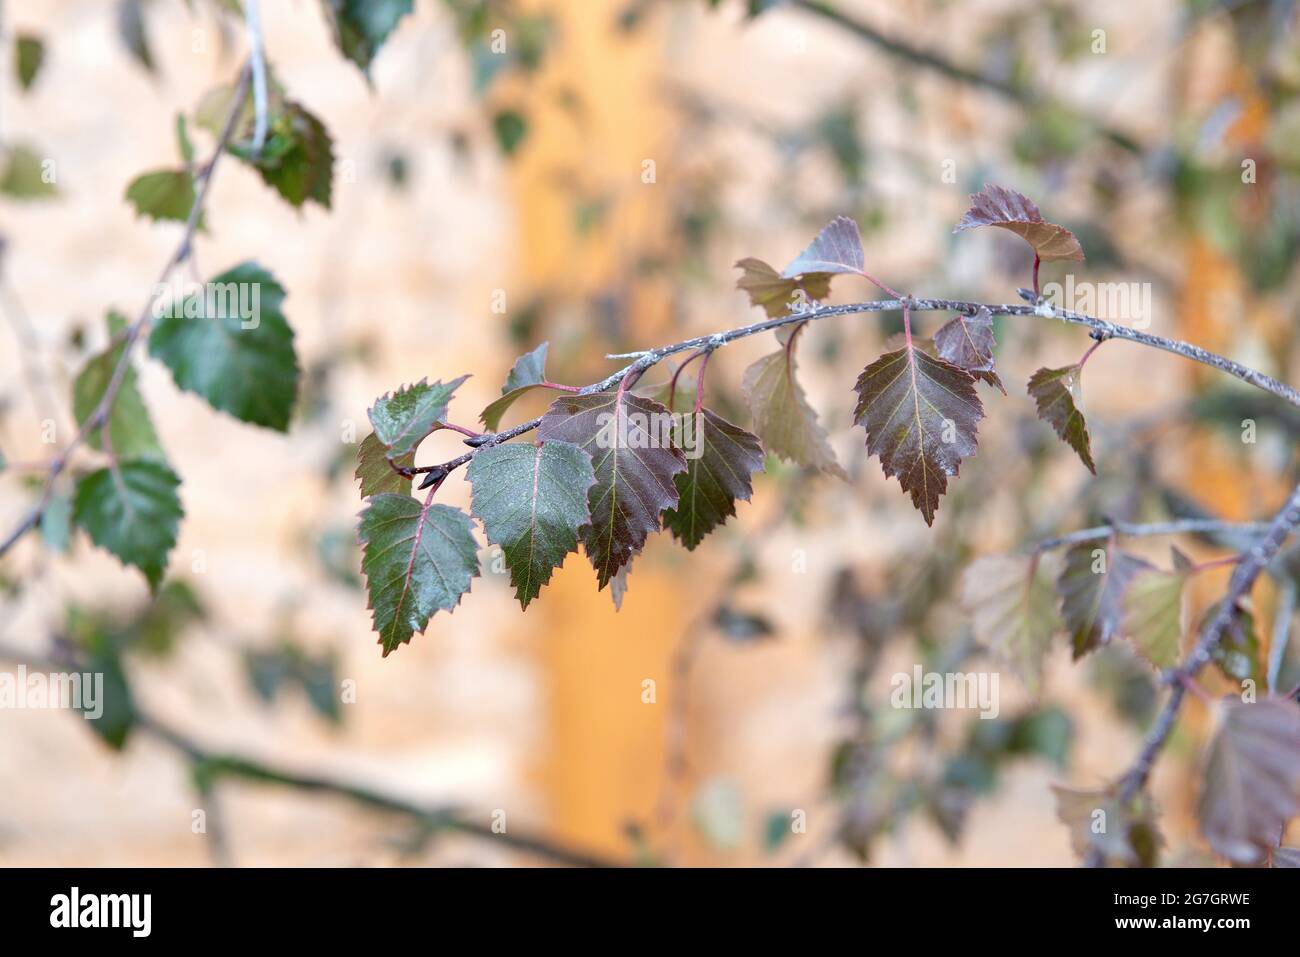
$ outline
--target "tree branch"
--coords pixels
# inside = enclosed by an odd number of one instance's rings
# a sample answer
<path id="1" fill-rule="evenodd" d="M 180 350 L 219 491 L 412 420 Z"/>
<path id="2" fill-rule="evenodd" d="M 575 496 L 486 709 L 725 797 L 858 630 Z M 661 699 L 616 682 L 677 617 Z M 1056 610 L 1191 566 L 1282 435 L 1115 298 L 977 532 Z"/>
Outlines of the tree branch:
<path id="1" fill-rule="evenodd" d="M 1118 521 L 1042 540 L 1031 547 L 1034 552 L 1041 552 L 1080 543 L 1107 539 L 1114 535 L 1133 537 L 1222 532 L 1264 532 L 1270 527 L 1268 522 L 1236 522 L 1213 519 L 1180 519 L 1158 523 L 1135 524 Z"/>
<path id="2" fill-rule="evenodd" d="M 791 7 L 822 18 L 874 46 L 908 66 L 921 66 L 951 80 L 993 93 L 1018 106 L 1032 109 L 1047 101 L 1033 89 L 1007 82 L 959 65 L 939 53 L 891 36 L 821 0 L 790 0 Z M 1106 139 L 1130 153 L 1139 153 L 1142 149 L 1132 136 L 1122 130 L 1107 125 L 1073 108 L 1065 107 L 1075 118 L 1097 129 Z"/>
<path id="3" fill-rule="evenodd" d="M 43 492 L 37 503 L 0 544 L 0 557 L 4 556 L 24 535 L 38 524 L 50 500 L 56 479 L 65 469 L 72 454 L 96 429 L 100 429 L 108 420 L 130 363 L 132 350 L 151 320 L 156 297 L 152 292 L 139 315 L 124 333 L 122 352 L 100 401 L 68 446 L 59 453 L 49 465 Z M 233 100 L 233 104 L 211 158 L 198 174 L 199 186 L 179 243 L 163 268 L 155 287 L 164 285 L 174 270 L 191 256 L 193 241 L 209 192 L 217 164 L 232 136 L 248 89 L 250 69 L 246 64 L 241 71 Z"/>
<path id="4" fill-rule="evenodd" d="M 1020 107 L 1032 109 L 1048 101 L 1029 87 L 1019 86 L 956 64 L 940 53 L 891 36 L 821 0 L 790 0 L 790 7 L 812 14 L 838 26 L 909 66 L 921 66 L 947 79 L 996 94 Z M 1116 146 L 1130 153 L 1142 152 L 1139 143 L 1124 131 L 1088 116 L 1074 108 L 1066 107 L 1076 119 L 1093 128 Z"/>
<path id="5" fill-rule="evenodd" d="M 1056 309 L 1049 304 L 1029 305 L 981 303 L 957 300 L 907 297 L 903 299 L 880 300 L 815 308 L 716 333 L 698 336 L 649 350 L 606 356 L 610 358 L 634 358 L 632 362 L 601 380 L 579 389 L 578 394 L 589 394 L 610 390 L 630 375 L 638 376 L 663 359 L 683 351 L 706 349 L 711 351 L 735 341 L 788 325 L 853 314 L 900 310 L 906 305 L 910 312 L 955 312 L 973 315 L 982 308 L 995 315 L 1052 318 L 1091 329 L 1095 337 L 1124 339 L 1174 354 L 1209 366 L 1283 399 L 1300 409 L 1300 392 L 1261 372 L 1187 342 L 1154 335 L 1082 313 Z M 471 460 L 476 453 L 532 431 L 540 425 L 541 416 L 483 439 L 476 439 L 477 445 L 473 450 L 440 464 L 410 469 L 411 473 L 430 473 L 422 488 Z"/>
<path id="6" fill-rule="evenodd" d="M 496 832 L 490 825 L 464 817 L 463 813 L 452 807 L 427 807 L 383 793 L 368 786 L 323 776 L 286 770 L 257 759 L 234 754 L 211 751 L 186 735 L 141 709 L 138 702 L 132 707 L 135 727 L 181 754 L 192 764 L 205 788 L 210 789 L 220 778 L 232 778 L 315 793 L 343 797 L 370 808 L 411 818 L 429 830 L 455 832 L 498 842 L 514 850 L 534 855 L 555 863 L 579 867 L 622 867 L 622 863 L 568 847 L 527 832 L 511 831 Z M 35 655 L 0 642 L 0 658 L 25 666 L 30 670 L 79 670 L 80 664 L 74 659 Z M 218 837 L 222 845 L 215 853 L 226 854 L 224 833 Z"/>
<path id="7" fill-rule="evenodd" d="M 1282 508 L 1267 525 L 1265 530 L 1252 547 L 1243 552 L 1234 569 L 1227 591 L 1214 616 L 1203 628 L 1199 639 L 1184 661 L 1166 675 L 1170 695 L 1147 736 L 1134 762 L 1121 778 L 1118 799 L 1120 807 L 1127 806 L 1146 785 L 1155 762 L 1171 734 L 1186 693 L 1187 683 L 1210 661 L 1224 635 L 1232 625 L 1236 606 L 1251 590 L 1256 580 L 1277 555 L 1284 541 L 1300 524 L 1300 485 L 1297 485 Z M 1085 867 L 1099 867 L 1105 862 L 1102 856 L 1094 847 L 1085 858 Z"/>

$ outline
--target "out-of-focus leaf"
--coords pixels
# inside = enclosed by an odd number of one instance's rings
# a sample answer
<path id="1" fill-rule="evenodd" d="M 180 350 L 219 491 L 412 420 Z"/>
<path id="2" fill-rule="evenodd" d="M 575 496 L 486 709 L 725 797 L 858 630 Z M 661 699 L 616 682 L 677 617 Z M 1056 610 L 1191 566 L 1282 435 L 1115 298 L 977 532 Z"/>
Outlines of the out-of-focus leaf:
<path id="1" fill-rule="evenodd" d="M 1059 573 L 1059 557 L 1045 553 L 1035 559 L 1012 556 L 985 556 L 974 561 L 962 576 L 961 606 L 972 616 L 972 625 L 977 641 L 1011 666 L 1033 694 L 1037 694 L 1041 683 L 1044 660 L 1052 638 L 1064 627 L 1058 615 L 1053 584 Z"/>
<path id="2" fill-rule="evenodd" d="M 503 109 L 495 113 L 492 119 L 492 129 L 501 152 L 508 157 L 514 156 L 528 135 L 528 122 L 524 115 L 515 110 Z"/>
<path id="3" fill-rule="evenodd" d="M 1016 191 L 996 185 L 986 184 L 984 191 L 971 195 L 971 207 L 955 227 L 954 232 L 985 226 L 995 226 L 1013 232 L 1028 242 L 1040 259 L 1045 262 L 1059 260 L 1080 261 L 1084 259 L 1083 251 L 1074 235 L 1065 227 L 1044 221 L 1036 205 L 1026 197 Z"/>
<path id="4" fill-rule="evenodd" d="M 129 359 L 106 424 L 110 446 L 113 454 L 121 458 L 165 458 L 138 384 L 138 374 Z M 72 387 L 74 412 L 77 422 L 83 425 L 91 418 L 101 401 L 122 358 L 124 342 L 114 336 L 106 350 L 90 358 L 75 379 Z M 86 441 L 89 446 L 96 449 L 105 448 L 102 427 L 90 431 Z M 109 314 L 110 333 L 124 321 L 120 315 Z"/>
<path id="5" fill-rule="evenodd" d="M 1213 849 L 1234 863 L 1249 865 L 1262 862 L 1270 851 L 1278 846 L 1284 825 L 1300 812 L 1300 707 L 1292 700 L 1268 696 L 1252 704 L 1225 697 L 1216 710 L 1217 730 L 1206 752 L 1198 811 L 1201 830 Z"/>
<path id="6" fill-rule="evenodd" d="M 147 216 L 154 220 L 187 221 L 195 200 L 195 190 L 192 176 L 186 169 L 174 170 L 160 170 L 142 174 L 134 179 L 127 187 L 125 199 L 134 206 L 138 215 Z"/>
<path id="7" fill-rule="evenodd" d="M 23 91 L 27 91 L 34 83 L 44 61 L 45 49 L 43 40 L 37 35 L 25 33 L 15 35 L 14 44 L 14 64 L 19 85 Z"/>
<path id="8" fill-rule="evenodd" d="M 99 635 L 89 646 L 87 657 L 78 667 L 84 681 L 86 672 L 90 674 L 100 700 L 93 702 L 94 708 L 87 708 L 84 684 L 82 713 L 89 728 L 114 750 L 122 750 L 137 720 L 132 692 L 120 659 L 110 642 Z"/>
<path id="9" fill-rule="evenodd" d="M 396 28 L 401 18 L 413 12 L 413 0 L 322 0 L 322 6 L 332 31 L 335 44 L 343 55 L 353 62 L 369 77 L 371 65 L 380 48 Z"/>
<path id="10" fill-rule="evenodd" d="M 1064 570 L 1055 587 L 1062 602 L 1062 615 L 1071 638 L 1075 659 L 1098 647 L 1108 643 L 1121 632 L 1122 609 L 1121 602 L 1130 581 L 1140 570 L 1153 568 L 1148 562 L 1134 556 L 1113 550 L 1109 541 L 1103 546 L 1095 542 L 1082 542 L 1067 550 Z"/>
<path id="11" fill-rule="evenodd" d="M 50 497 L 41 515 L 40 528 L 42 538 L 46 546 L 57 552 L 66 553 L 70 547 L 72 514 L 72 500 L 65 494 L 57 492 Z"/>
<path id="12" fill-rule="evenodd" d="M 278 110 L 268 118 L 268 134 L 261 150 L 256 153 L 246 141 L 234 142 L 228 147 L 229 151 L 256 169 L 267 184 L 273 188 L 292 206 L 301 207 L 309 199 L 329 210 L 332 200 L 333 141 L 323 122 L 301 104 L 285 99 Z"/>
<path id="13" fill-rule="evenodd" d="M 129 649 L 155 656 L 164 656 L 172 650 L 179 635 L 188 625 L 206 619 L 207 611 L 193 588 L 183 580 L 174 579 L 165 583 L 158 591 L 153 600 L 125 629 L 129 634 Z"/>
<path id="14" fill-rule="evenodd" d="M 181 480 L 163 462 L 142 459 L 124 461 L 88 474 L 78 481 L 74 501 L 74 518 L 96 544 L 117 556 L 123 563 L 137 567 L 144 573 L 152 591 L 156 591 L 161 581 L 171 549 L 175 545 L 179 520 L 183 513 L 177 492 Z"/>
<path id="15" fill-rule="evenodd" d="M 155 72 L 155 65 L 145 28 L 142 0 L 119 0 L 117 10 L 117 24 L 119 36 L 124 46 L 134 59 L 150 73 Z"/>
<path id="16" fill-rule="evenodd" d="M 1149 662 L 1161 669 L 1172 667 L 1176 663 L 1181 639 L 1185 629 L 1184 586 L 1188 578 L 1186 570 L 1166 571 L 1150 567 L 1139 570 L 1130 580 L 1121 600 L 1123 633 Z"/>
<path id="17" fill-rule="evenodd" d="M 1214 652 L 1213 659 L 1220 670 L 1227 678 L 1239 683 L 1251 680 L 1257 688 L 1264 682 L 1260 643 L 1255 626 L 1254 616 L 1241 603 L 1234 606 L 1228 629 L 1223 634 Z M 1222 604 L 1221 600 L 1213 604 L 1204 614 L 1202 622 L 1209 622 L 1216 616 Z"/>
<path id="18" fill-rule="evenodd" d="M 703 784 L 696 793 L 691 803 L 691 819 L 700 834 L 714 847 L 724 850 L 734 850 L 742 845 L 744 837 L 744 808 L 742 792 L 733 781 L 714 779 Z"/>
<path id="19" fill-rule="evenodd" d="M 52 160 L 47 172 L 46 160 L 36 149 L 27 144 L 15 143 L 3 151 L 3 171 L 0 175 L 0 193 L 18 200 L 35 200 L 52 198 L 60 194 L 52 175 Z"/>
<path id="20" fill-rule="evenodd" d="M 745 370 L 741 385 L 742 393 L 753 417 L 754 429 L 768 451 L 782 458 L 847 480 L 847 475 L 837 461 L 826 435 L 795 376 L 796 364 L 792 344 L 756 361 Z"/>
<path id="21" fill-rule="evenodd" d="M 1057 800 L 1057 816 L 1069 831 L 1073 851 L 1082 861 L 1092 849 L 1098 851 L 1109 866 L 1154 867 L 1163 840 L 1156 826 L 1154 806 L 1148 796 L 1141 794 L 1126 805 L 1121 802 L 1115 788 L 1075 789 L 1059 786 L 1051 786 Z"/>
<path id="22" fill-rule="evenodd" d="M 775 633 L 775 629 L 769 620 L 762 615 L 740 611 L 727 604 L 719 607 L 713 617 L 713 624 L 723 635 L 736 641 L 745 642 L 768 637 Z"/>

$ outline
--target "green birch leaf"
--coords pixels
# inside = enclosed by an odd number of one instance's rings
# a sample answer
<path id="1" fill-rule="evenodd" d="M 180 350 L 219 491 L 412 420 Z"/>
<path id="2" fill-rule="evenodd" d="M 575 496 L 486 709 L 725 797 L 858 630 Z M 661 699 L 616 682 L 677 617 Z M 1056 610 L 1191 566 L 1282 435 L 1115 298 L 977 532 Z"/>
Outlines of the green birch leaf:
<path id="1" fill-rule="evenodd" d="M 1279 845 L 1285 825 L 1300 813 L 1300 708 L 1294 700 L 1268 696 L 1250 704 L 1230 697 L 1219 702 L 1215 714 L 1217 729 L 1205 755 L 1198 809 L 1200 829 L 1214 850 L 1236 865 L 1260 864 Z"/>
<path id="2" fill-rule="evenodd" d="M 1109 643 L 1121 634 L 1122 600 L 1129 583 L 1141 570 L 1154 568 L 1149 563 L 1132 555 L 1115 551 L 1109 541 L 1103 545 L 1093 542 L 1084 542 L 1071 547 L 1065 554 L 1065 568 L 1055 587 L 1062 603 L 1061 612 L 1073 646 L 1073 657 L 1077 660 L 1088 652 Z"/>
<path id="3" fill-rule="evenodd" d="M 155 170 L 136 177 L 127 187 L 125 199 L 134 206 L 138 215 L 146 216 L 156 221 L 166 220 L 183 222 L 187 221 L 195 200 L 195 190 L 192 176 L 188 170 Z"/>
<path id="4" fill-rule="evenodd" d="M 335 44 L 343 55 L 357 65 L 369 78 L 371 65 L 380 48 L 396 28 L 401 18 L 413 12 L 413 0 L 322 0 L 322 7 L 331 28 Z"/>
<path id="5" fill-rule="evenodd" d="M 603 589 L 643 546 L 649 534 L 659 529 L 662 511 L 676 506 L 679 496 L 673 477 L 687 469 L 683 452 L 671 444 L 673 422 L 667 408 L 650 399 L 629 393 L 609 392 L 584 395 L 568 395 L 558 398 L 545 413 L 537 432 L 542 442 L 570 442 L 590 454 L 596 482 L 588 494 L 591 523 L 580 532 L 585 551 L 597 573 L 599 587 Z"/>
<path id="6" fill-rule="evenodd" d="M 684 415 L 676 422 L 675 443 L 686 454 L 687 470 L 674 476 L 679 498 L 677 506 L 664 511 L 663 523 L 688 550 L 693 550 L 707 534 L 733 516 L 737 499 L 748 501 L 752 493 L 751 475 L 764 469 L 764 452 L 756 436 L 706 409 L 697 414 Z"/>
<path id="7" fill-rule="evenodd" d="M 358 463 L 354 477 L 360 480 L 360 494 L 363 499 L 376 494 L 387 493 L 402 495 L 410 495 L 412 479 L 395 471 L 388 457 L 388 448 L 372 433 L 363 440 L 358 449 Z M 413 468 L 415 452 L 411 451 L 394 459 L 392 463 L 404 468 Z"/>
<path id="8" fill-rule="evenodd" d="M 165 458 L 138 384 L 138 377 L 134 366 L 128 362 L 107 422 L 109 445 L 114 455 L 120 458 Z M 84 425 L 97 408 L 111 380 L 123 353 L 124 343 L 119 340 L 104 351 L 90 358 L 75 379 L 72 387 L 74 414 L 79 425 Z M 94 449 L 104 449 L 103 429 L 94 429 L 87 437 L 87 444 Z M 109 320 L 110 331 L 125 320 L 119 315 L 110 313 Z"/>
<path id="9" fill-rule="evenodd" d="M 470 462 L 466 475 L 472 486 L 472 514 L 482 522 L 489 542 L 501 546 L 520 605 L 526 609 L 568 554 L 577 550 L 578 530 L 589 522 L 588 492 L 596 482 L 589 453 L 568 442 L 550 441 L 538 445 L 518 443 L 500 445 L 480 450 Z"/>
<path id="10" fill-rule="evenodd" d="M 1036 403 L 1038 417 L 1051 425 L 1059 437 L 1075 450 L 1086 467 L 1095 475 L 1096 471 L 1090 448 L 1090 439 L 1085 419 L 1078 406 L 1081 399 L 1081 368 L 1078 364 L 1055 369 L 1040 368 L 1029 380 L 1028 391 Z"/>
<path id="11" fill-rule="evenodd" d="M 368 412 L 376 437 L 388 450 L 388 457 L 395 460 L 414 453 L 419 444 L 431 433 L 446 416 L 448 403 L 456 390 L 469 376 L 462 376 L 447 383 L 439 381 L 430 384 L 425 380 L 402 388 L 377 400 Z"/>
<path id="12" fill-rule="evenodd" d="M 966 372 L 909 344 L 903 348 L 883 355 L 864 369 L 855 386 L 859 399 L 855 412 L 855 422 L 865 427 L 868 453 L 879 457 L 886 477 L 896 476 L 929 526 L 933 521 L 940 497 L 946 490 L 948 477 L 958 475 L 961 460 L 974 454 L 977 446 L 976 429 L 985 412 L 975 391 L 973 378 Z"/>
<path id="13" fill-rule="evenodd" d="M 292 207 L 301 208 L 309 199 L 328 209 L 331 204 L 333 153 L 333 142 L 325 125 L 303 105 L 287 97 L 274 75 L 268 71 L 267 135 L 260 151 L 251 149 L 256 120 L 253 92 L 249 89 L 237 119 L 227 151 L 257 171 L 267 185 L 275 189 Z M 236 88 L 232 85 L 222 85 L 205 94 L 195 112 L 195 123 L 218 137 L 230 113 Z"/>
<path id="14" fill-rule="evenodd" d="M 195 156 L 195 150 L 189 135 L 187 119 L 183 113 L 178 113 L 176 117 L 175 128 L 178 150 L 187 168 L 193 164 Z"/>
<path id="15" fill-rule="evenodd" d="M 492 126 L 499 148 L 504 156 L 511 157 L 516 153 L 527 136 L 529 127 L 527 119 L 524 115 L 513 109 L 504 109 L 495 113 L 492 119 Z"/>
<path id="16" fill-rule="evenodd" d="M 545 365 L 549 343 L 544 342 L 535 349 L 518 358 L 514 364 L 501 390 L 502 395 L 483 410 L 480 414 L 480 419 L 488 430 L 493 432 L 498 431 L 502 416 L 519 398 L 531 390 L 540 387 L 546 380 Z"/>
<path id="17" fill-rule="evenodd" d="M 1055 634 L 1062 630 L 1053 584 L 1059 573 L 1059 557 L 1045 553 L 1036 559 L 1012 556 L 987 556 L 978 559 L 968 567 L 962 578 L 961 605 L 971 617 L 975 638 L 980 644 L 1009 665 L 1019 676 L 1031 694 L 1037 695 L 1041 684 L 1045 657 Z"/>
<path id="18" fill-rule="evenodd" d="M 164 462 L 145 459 L 121 461 L 117 466 L 98 470 L 82 477 L 77 483 L 73 506 L 74 520 L 96 544 L 115 555 L 124 563 L 139 568 L 148 580 L 151 590 L 156 591 L 165 570 L 170 552 L 176 542 L 178 523 L 183 513 L 177 492 L 181 481 Z"/>
<path id="19" fill-rule="evenodd" d="M 422 504 L 412 497 L 385 493 L 372 496 L 361 515 L 359 541 L 364 548 L 362 570 L 367 578 L 374 625 L 385 657 L 418 632 L 423 632 L 434 612 L 455 608 L 480 571 L 471 518 L 457 508 L 440 504 Z"/>
<path id="20" fill-rule="evenodd" d="M 745 258 L 735 262 L 735 267 L 742 270 L 742 275 L 737 281 L 737 288 L 747 293 L 752 305 L 763 308 L 769 317 L 776 318 L 786 315 L 795 297 L 796 290 L 802 289 L 810 300 L 820 300 L 829 296 L 831 275 L 827 273 L 806 274 L 797 279 L 783 277 L 772 267 L 764 261 L 754 258 Z"/>
<path id="21" fill-rule="evenodd" d="M 742 394 L 752 414 L 754 429 L 768 451 L 786 460 L 847 480 L 847 475 L 839 464 L 823 430 L 796 377 L 796 361 L 792 348 L 783 348 L 758 360 L 745 370 L 741 384 Z"/>
<path id="22" fill-rule="evenodd" d="M 1176 665 L 1184 625 L 1184 589 L 1188 576 L 1187 570 L 1166 571 L 1149 566 L 1131 578 L 1121 600 L 1122 617 L 1121 626 L 1124 634 L 1150 663 L 1162 670 Z"/>
<path id="23" fill-rule="evenodd" d="M 44 61 L 45 49 L 44 44 L 40 37 L 32 34 L 21 33 L 15 36 L 14 45 L 14 64 L 19 85 L 24 92 L 30 89 L 36 78 Z"/>
<path id="24" fill-rule="evenodd" d="M 988 309 L 981 307 L 973 317 L 959 314 L 936 331 L 933 337 L 935 353 L 939 358 L 959 368 L 997 388 L 1006 396 L 1007 392 L 995 370 L 993 352 L 994 342 L 992 316 Z"/>
<path id="25" fill-rule="evenodd" d="M 0 193 L 18 200 L 40 200 L 56 197 L 60 192 L 51 178 L 46 176 L 45 157 L 32 146 L 21 143 L 14 143 L 6 148 L 0 147 L 0 167 L 3 171 L 0 175 Z"/>
<path id="26" fill-rule="evenodd" d="M 143 14 L 143 0 L 118 0 L 117 9 L 117 23 L 119 37 L 127 50 L 144 69 L 151 73 L 155 72 L 155 64 L 146 32 Z"/>
<path id="27" fill-rule="evenodd" d="M 177 387 L 204 397 L 213 407 L 246 422 L 287 432 L 301 374 L 293 345 L 293 333 L 281 309 L 286 292 L 269 272 L 252 262 L 245 262 L 213 278 L 205 286 L 205 294 L 192 296 L 169 308 L 169 315 L 156 320 L 149 342 L 149 353 L 170 368 Z"/>
<path id="28" fill-rule="evenodd" d="M 51 496 L 41 515 L 40 530 L 42 538 L 47 547 L 57 552 L 66 553 L 70 548 L 72 525 L 72 501 L 64 492 L 57 492 Z"/>

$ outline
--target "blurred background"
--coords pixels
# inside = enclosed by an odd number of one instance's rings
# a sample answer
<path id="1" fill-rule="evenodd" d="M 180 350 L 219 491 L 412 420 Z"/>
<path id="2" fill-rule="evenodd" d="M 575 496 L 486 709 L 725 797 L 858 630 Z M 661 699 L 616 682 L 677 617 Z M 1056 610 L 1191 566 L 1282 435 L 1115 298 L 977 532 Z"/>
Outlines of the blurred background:
<path id="1" fill-rule="evenodd" d="M 1037 699 L 1004 672 L 999 717 L 889 707 L 892 673 L 998 669 L 974 647 L 956 586 L 971 558 L 1115 518 L 1142 522 L 1195 514 L 1267 519 L 1290 488 L 1299 423 L 1293 410 L 1200 366 L 1126 342 L 1109 343 L 1089 361 L 1085 394 L 1098 478 L 1037 419 L 1023 383 L 1036 368 L 1073 363 L 1090 343 L 1082 330 L 1032 318 L 998 320 L 998 365 L 1009 396 L 980 387 L 989 417 L 930 530 L 852 428 L 853 380 L 902 326 L 899 315 L 858 315 L 817 323 L 803 334 L 800 377 L 852 481 L 808 474 L 773 459 L 740 514 L 690 555 L 658 535 L 634 564 L 620 613 L 576 554 L 524 615 L 483 541 L 484 573 L 461 606 L 382 660 L 359 573 L 355 455 L 373 399 L 403 383 L 472 373 L 451 407 L 452 420 L 471 427 L 518 355 L 549 340 L 551 378 L 583 385 L 618 368 L 605 357 L 761 319 L 735 286 L 734 260 L 755 255 L 781 268 L 836 214 L 861 224 L 870 272 L 913 294 L 1011 303 L 1028 279 L 1028 249 L 1012 235 L 950 233 L 972 193 L 990 181 L 1018 188 L 1078 235 L 1088 256 L 1075 279 L 1151 283 L 1151 332 L 1188 340 L 1297 383 L 1297 250 L 1300 239 L 1300 53 L 1293 2 L 960 0 L 797 2 L 658 0 L 417 1 L 365 74 L 339 55 L 317 2 L 262 0 L 266 48 L 280 83 L 329 127 L 335 149 L 333 207 L 289 208 L 248 168 L 230 161 L 217 173 L 196 255 L 204 276 L 254 258 L 280 278 L 305 377 L 288 435 L 246 426 L 175 389 L 162 365 L 138 356 L 142 389 L 181 485 L 185 516 L 160 597 L 152 600 L 141 575 L 53 521 L 0 563 L 0 641 L 35 658 L 60 643 L 112 640 L 139 711 L 212 754 L 234 754 L 284 775 L 341 782 L 566 849 L 626 862 L 740 865 L 1073 865 L 1049 785 L 1101 786 L 1131 762 L 1158 700 L 1151 671 L 1120 646 L 1075 663 L 1060 641 Z M 181 228 L 137 217 L 122 193 L 137 173 L 177 162 L 174 119 L 235 75 L 247 51 L 242 20 L 217 1 L 3 3 L 0 319 L 0 519 L 6 532 L 38 497 L 45 419 L 71 438 L 70 380 L 103 344 L 105 311 L 139 312 Z M 491 834 L 468 834 L 266 775 L 223 776 L 143 725 L 116 751 L 66 712 L 0 710 L 0 863 L 11 865 L 208 865 L 546 864 L 556 859 Z M 1206 710 L 1192 700 L 1153 780 L 1168 865 L 1210 861 L 1192 820 Z M 710 405 L 745 425 L 741 371 L 776 346 L 768 335 L 731 345 L 710 363 Z M 16 35 L 41 38 L 45 60 L 27 91 L 15 78 Z M 1197 576 L 1190 621 L 1221 594 L 1227 569 Z M 457 436 L 440 431 L 421 447 L 422 465 L 463 452 Z M 1278 587 L 1257 588 L 1255 615 L 1271 636 Z M 55 184 L 33 183 L 19 153 L 54 161 Z M 869 286 L 840 278 L 833 301 L 875 298 Z M 1200 560 L 1224 556 L 1226 542 L 1182 540 Z M 453 476 L 439 499 L 465 507 L 469 485 Z M 1165 565 L 1167 541 L 1133 545 L 1133 550 Z M 526 398 L 506 421 L 538 415 L 545 400 Z M 1064 281 L 1066 264 L 1046 264 L 1043 281 Z M 1241 442 L 1245 418 L 1258 422 L 1258 442 Z"/>

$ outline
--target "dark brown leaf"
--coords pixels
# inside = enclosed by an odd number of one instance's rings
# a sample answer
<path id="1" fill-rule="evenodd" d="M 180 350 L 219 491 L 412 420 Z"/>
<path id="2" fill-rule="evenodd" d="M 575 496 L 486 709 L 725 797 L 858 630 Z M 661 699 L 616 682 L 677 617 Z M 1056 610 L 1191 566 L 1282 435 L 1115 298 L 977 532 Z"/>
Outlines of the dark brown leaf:
<path id="1" fill-rule="evenodd" d="M 1044 221 L 1036 205 L 1022 194 L 1004 187 L 986 184 L 984 191 L 972 195 L 970 208 L 956 226 L 954 232 L 985 226 L 994 226 L 1009 230 L 1025 239 L 1043 262 L 1058 260 L 1081 261 L 1086 257 L 1076 237 L 1065 227 Z"/>
<path id="2" fill-rule="evenodd" d="M 537 432 L 542 442 L 561 441 L 577 445 L 591 456 L 596 481 L 588 496 L 592 522 L 580 532 L 586 554 L 597 572 L 599 587 L 603 589 L 643 546 L 649 534 L 660 529 L 660 514 L 679 503 L 674 477 L 688 468 L 683 453 L 671 444 L 672 422 L 670 411 L 656 401 L 629 393 L 608 392 L 585 395 L 566 395 L 556 400 L 544 415 Z"/>
<path id="3" fill-rule="evenodd" d="M 1238 864 L 1259 864 L 1280 842 L 1283 826 L 1300 812 L 1300 709 L 1294 701 L 1270 696 L 1252 704 L 1228 697 L 1218 705 L 1218 729 L 1206 753 L 1198 812 L 1202 832 L 1216 852 Z"/>
<path id="4" fill-rule="evenodd" d="M 1096 471 L 1090 448 L 1090 438 L 1084 416 L 1078 407 L 1081 396 L 1081 368 L 1078 364 L 1055 369 L 1040 368 L 1029 380 L 1028 392 L 1036 402 L 1038 417 L 1052 425 L 1059 437 L 1074 449 L 1087 468 L 1095 475 Z"/>
<path id="5" fill-rule="evenodd" d="M 992 326 L 992 315 L 988 309 L 981 307 L 974 316 L 959 314 L 937 330 L 933 337 L 936 355 L 940 358 L 997 388 L 1006 396 L 1006 390 L 995 370 L 992 351 L 995 344 Z"/>
<path id="6" fill-rule="evenodd" d="M 930 526 L 941 496 L 946 490 L 948 477 L 958 475 L 961 460 L 976 453 L 976 424 L 985 414 L 975 390 L 973 378 L 963 370 L 908 344 L 904 348 L 885 354 L 864 369 L 855 386 L 860 399 L 855 410 L 855 421 L 866 429 L 868 454 L 878 455 L 886 476 L 896 476 Z"/>
<path id="7" fill-rule="evenodd" d="M 791 278 L 803 275 L 828 274 L 861 274 L 864 268 L 864 256 L 859 229 L 855 221 L 845 216 L 839 216 L 832 220 L 818 235 L 781 273 L 782 277 Z"/>
<path id="8" fill-rule="evenodd" d="M 763 470 L 764 452 L 756 436 L 706 409 L 697 414 L 681 416 L 675 442 L 687 455 L 687 470 L 674 477 L 680 497 L 677 507 L 664 512 L 663 523 L 688 550 L 693 550 L 708 533 L 735 514 L 735 499 L 748 501 L 752 492 L 751 474 Z"/>

